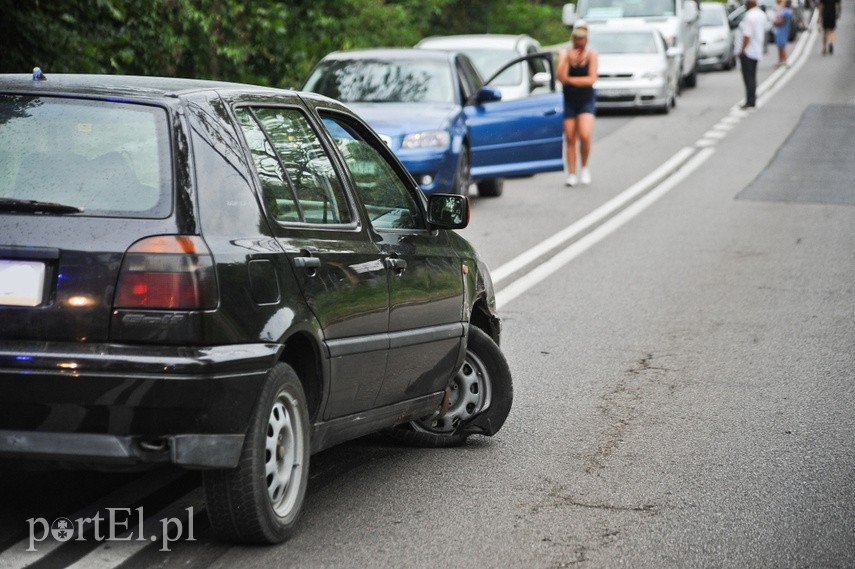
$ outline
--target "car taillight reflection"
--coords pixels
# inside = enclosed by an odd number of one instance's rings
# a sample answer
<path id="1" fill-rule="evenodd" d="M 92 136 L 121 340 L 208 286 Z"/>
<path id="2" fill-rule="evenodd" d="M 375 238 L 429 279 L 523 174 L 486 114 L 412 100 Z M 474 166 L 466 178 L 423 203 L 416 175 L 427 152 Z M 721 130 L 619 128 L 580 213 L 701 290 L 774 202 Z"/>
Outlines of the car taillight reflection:
<path id="1" fill-rule="evenodd" d="M 140 240 L 129 248 L 123 261 L 114 302 L 114 308 L 131 308 L 192 310 L 216 308 L 217 303 L 217 290 L 212 255 L 203 240 L 196 236 L 157 236 Z"/>

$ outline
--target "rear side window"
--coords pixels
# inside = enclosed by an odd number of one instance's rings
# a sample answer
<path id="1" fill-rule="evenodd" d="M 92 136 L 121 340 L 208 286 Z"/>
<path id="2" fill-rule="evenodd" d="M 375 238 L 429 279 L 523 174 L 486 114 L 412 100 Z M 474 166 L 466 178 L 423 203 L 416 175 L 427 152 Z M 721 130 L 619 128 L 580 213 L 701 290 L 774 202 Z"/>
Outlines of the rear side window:
<path id="1" fill-rule="evenodd" d="M 278 222 L 297 222 L 313 224 L 349 224 L 352 220 L 350 209 L 339 178 L 319 139 L 303 114 L 298 109 L 280 108 L 236 108 L 238 121 L 244 133 L 255 163 L 267 209 Z"/>
<path id="2" fill-rule="evenodd" d="M 82 209 L 81 215 L 131 217 L 165 217 L 171 212 L 172 178 L 167 111 L 158 107 L 106 101 L 87 101 L 46 97 L 0 96 L 0 198 L 60 203 Z"/>

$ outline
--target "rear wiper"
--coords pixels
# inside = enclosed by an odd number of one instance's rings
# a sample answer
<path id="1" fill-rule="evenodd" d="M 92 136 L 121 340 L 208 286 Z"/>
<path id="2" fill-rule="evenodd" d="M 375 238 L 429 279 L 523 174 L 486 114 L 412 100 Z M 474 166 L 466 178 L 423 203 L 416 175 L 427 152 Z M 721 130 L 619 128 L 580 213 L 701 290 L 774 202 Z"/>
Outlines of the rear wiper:
<path id="1" fill-rule="evenodd" d="M 0 198 L 0 211 L 13 212 L 42 213 L 53 213 L 57 214 L 76 213 L 80 213 L 84 210 L 75 206 L 51 202 L 46 202 L 34 200 L 23 200 L 7 198 Z"/>

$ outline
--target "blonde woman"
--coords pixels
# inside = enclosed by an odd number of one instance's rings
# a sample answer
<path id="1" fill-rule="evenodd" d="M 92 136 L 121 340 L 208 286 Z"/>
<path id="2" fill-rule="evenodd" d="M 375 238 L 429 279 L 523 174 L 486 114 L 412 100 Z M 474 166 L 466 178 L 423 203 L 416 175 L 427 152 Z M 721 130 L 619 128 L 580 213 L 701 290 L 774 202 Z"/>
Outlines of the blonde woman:
<path id="1" fill-rule="evenodd" d="M 591 138 L 596 110 L 595 95 L 593 86 L 597 78 L 598 68 L 597 52 L 587 49 L 588 30 L 587 26 L 577 24 L 572 33 L 572 47 L 562 52 L 559 57 L 557 65 L 557 79 L 563 84 L 564 102 L 564 132 L 566 143 L 566 163 L 568 171 L 566 186 L 591 183 L 591 175 L 587 165 L 591 149 Z M 581 160 L 581 171 L 577 177 L 577 143 Z"/>

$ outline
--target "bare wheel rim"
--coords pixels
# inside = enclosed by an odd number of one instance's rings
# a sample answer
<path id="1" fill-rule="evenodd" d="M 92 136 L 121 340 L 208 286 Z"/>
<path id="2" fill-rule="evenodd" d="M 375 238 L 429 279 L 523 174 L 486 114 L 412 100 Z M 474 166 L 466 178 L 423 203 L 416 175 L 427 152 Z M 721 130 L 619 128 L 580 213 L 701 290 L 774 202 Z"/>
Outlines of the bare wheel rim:
<path id="1" fill-rule="evenodd" d="M 284 391 L 279 393 L 271 409 L 266 432 L 265 449 L 265 477 L 269 499 L 276 514 L 283 517 L 289 514 L 297 502 L 303 470 L 302 466 L 303 454 L 304 434 L 297 401 Z"/>
<path id="2" fill-rule="evenodd" d="M 462 424 L 471 419 L 486 409 L 489 405 L 491 397 L 491 381 L 486 367 L 481 359 L 471 351 L 467 350 L 465 360 L 463 364 L 450 385 L 449 405 L 446 413 L 441 417 L 433 417 L 417 422 L 411 423 L 414 429 L 425 432 L 449 434 L 457 430 Z"/>

